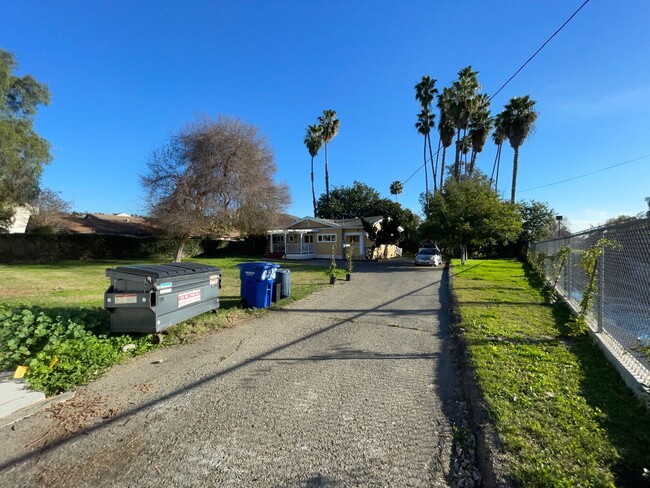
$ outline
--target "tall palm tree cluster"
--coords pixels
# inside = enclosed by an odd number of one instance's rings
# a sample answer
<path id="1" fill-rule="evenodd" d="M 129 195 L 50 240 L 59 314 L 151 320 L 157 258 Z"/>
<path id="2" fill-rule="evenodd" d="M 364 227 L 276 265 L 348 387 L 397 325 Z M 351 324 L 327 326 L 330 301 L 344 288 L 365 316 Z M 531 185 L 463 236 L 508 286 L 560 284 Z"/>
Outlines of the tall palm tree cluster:
<path id="1" fill-rule="evenodd" d="M 481 92 L 481 86 L 478 81 L 478 73 L 469 66 L 458 71 L 458 79 L 440 92 L 435 86 L 436 80 L 424 75 L 420 82 L 415 85 L 415 97 L 420 106 L 415 127 L 424 138 L 425 195 L 430 195 L 429 174 L 429 163 L 431 171 L 434 193 L 443 186 L 447 149 L 455 142 L 455 154 L 453 166 L 448 171 L 451 177 L 459 181 L 463 175 L 471 176 L 475 169 L 478 154 L 482 151 L 491 132 L 497 151 L 490 180 L 497 189 L 502 144 L 507 140 L 514 150 L 513 172 L 510 202 L 514 203 L 515 199 L 519 154 L 519 148 L 533 128 L 538 115 L 534 108 L 536 102 L 527 95 L 522 97 L 514 97 L 504 106 L 504 110 L 493 118 L 490 113 L 490 99 L 487 94 Z M 431 130 L 435 127 L 435 114 L 431 111 L 434 98 L 439 111 L 438 126 L 439 139 L 435 162 L 430 137 Z"/>
<path id="2" fill-rule="evenodd" d="M 337 135 L 340 124 L 336 111 L 332 110 L 324 110 L 322 115 L 318 117 L 318 124 L 308 125 L 304 139 L 304 143 L 311 157 L 311 180 L 314 217 L 316 216 L 317 206 L 315 194 L 314 177 L 314 159 L 324 144 L 325 149 L 325 178 L 326 196 L 328 203 L 330 199 L 328 161 L 327 144 Z"/>

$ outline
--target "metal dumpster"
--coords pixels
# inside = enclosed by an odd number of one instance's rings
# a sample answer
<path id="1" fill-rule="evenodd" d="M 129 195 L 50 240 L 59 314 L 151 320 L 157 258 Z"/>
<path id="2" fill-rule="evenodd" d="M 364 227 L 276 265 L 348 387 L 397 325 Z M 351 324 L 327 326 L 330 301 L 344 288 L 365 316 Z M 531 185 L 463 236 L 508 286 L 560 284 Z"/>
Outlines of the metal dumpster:
<path id="1" fill-rule="evenodd" d="M 240 289 L 243 305 L 247 308 L 266 308 L 271 305 L 273 284 L 275 279 L 277 269 L 279 265 L 268 262 L 252 262 L 236 264 L 240 269 L 240 275 L 241 285 Z"/>
<path id="2" fill-rule="evenodd" d="M 122 266 L 106 269 L 106 276 L 111 278 L 111 285 L 105 293 L 104 306 L 110 313 L 110 332 L 157 333 L 173 325 L 205 312 L 218 309 L 221 284 L 221 273 L 218 267 L 195 263 L 173 263 L 175 264 Z"/>

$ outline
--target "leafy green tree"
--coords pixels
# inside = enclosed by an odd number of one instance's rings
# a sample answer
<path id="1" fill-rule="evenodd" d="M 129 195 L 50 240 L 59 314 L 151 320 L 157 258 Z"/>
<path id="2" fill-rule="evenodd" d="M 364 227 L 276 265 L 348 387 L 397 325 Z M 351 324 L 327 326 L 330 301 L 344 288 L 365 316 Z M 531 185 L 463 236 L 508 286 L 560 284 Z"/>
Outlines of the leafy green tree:
<path id="1" fill-rule="evenodd" d="M 33 126 L 34 119 L 39 105 L 48 105 L 50 101 L 49 91 L 46 85 L 40 83 L 30 75 L 20 77 L 13 74 L 17 67 L 17 62 L 12 54 L 0 48 L 0 226 L 6 225 L 13 215 L 14 207 L 22 205 L 37 197 L 42 167 L 51 161 L 50 144 L 36 133 Z"/>
<path id="2" fill-rule="evenodd" d="M 376 190 L 361 182 L 354 181 L 352 186 L 339 186 L 334 188 L 331 192 L 328 199 L 328 194 L 321 194 L 317 203 L 317 216 L 321 218 L 339 219 L 365 217 L 379 215 L 378 209 L 381 199 L 380 195 Z"/>
<path id="3" fill-rule="evenodd" d="M 147 193 L 150 217 L 154 223 L 178 240 L 174 261 L 180 262 L 185 244 L 190 237 L 215 235 L 234 230 L 246 235 L 264 233 L 289 202 L 288 187 L 273 181 L 276 169 L 272 152 L 265 138 L 259 134 L 257 128 L 234 118 L 220 117 L 216 120 L 200 119 L 189 125 L 171 138 L 169 142 L 154 150 L 148 162 L 147 173 L 140 178 Z"/>
<path id="4" fill-rule="evenodd" d="M 487 177 L 476 170 L 472 176 L 458 181 L 452 178 L 447 180 L 440 191 L 431 198 L 424 209 L 426 217 L 420 228 L 421 236 L 450 248 L 459 248 L 463 265 L 467 259 L 467 245 L 479 246 L 501 241 L 509 242 L 517 238 L 521 229 L 521 217 L 515 205 L 501 201 L 497 193 L 491 189 Z"/>
<path id="5" fill-rule="evenodd" d="M 328 143 L 338 134 L 340 123 L 335 110 L 324 110 L 323 115 L 319 116 L 319 121 L 322 131 L 321 133 L 323 142 L 325 147 L 325 182 L 327 199 L 329 199 L 330 195 L 329 181 L 328 164 L 328 149 L 327 151 Z"/>
<path id="6" fill-rule="evenodd" d="M 634 221 L 638 219 L 640 217 L 622 214 L 616 217 L 611 218 L 606 220 L 603 225 L 612 225 L 624 223 Z"/>
<path id="7" fill-rule="evenodd" d="M 531 243 L 549 238 L 553 233 L 556 220 L 554 212 L 548 205 L 548 203 L 533 200 L 529 201 L 521 201 L 517 204 L 522 220 L 522 227 L 518 242 L 520 249 L 521 255 L 524 256 Z"/>
<path id="8" fill-rule="evenodd" d="M 511 191 L 511 203 L 515 203 L 516 185 L 519 156 L 519 148 L 523 143 L 533 128 L 534 124 L 538 117 L 538 113 L 534 109 L 536 102 L 527 95 L 522 97 L 513 97 L 504 108 L 503 115 L 503 126 L 506 131 L 507 137 L 514 151 L 512 184 Z"/>
<path id="9" fill-rule="evenodd" d="M 316 202 L 314 182 L 314 159 L 318 153 L 323 144 L 322 131 L 322 127 L 319 125 L 309 125 L 307 128 L 304 143 L 311 157 L 311 182 L 313 206 L 314 216 L 316 216 Z"/>

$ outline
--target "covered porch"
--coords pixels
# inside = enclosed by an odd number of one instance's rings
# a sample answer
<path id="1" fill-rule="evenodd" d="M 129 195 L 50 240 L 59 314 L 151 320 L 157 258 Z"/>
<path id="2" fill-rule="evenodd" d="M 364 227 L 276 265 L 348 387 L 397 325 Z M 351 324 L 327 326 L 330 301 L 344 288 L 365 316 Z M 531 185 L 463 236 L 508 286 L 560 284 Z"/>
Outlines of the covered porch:
<path id="1" fill-rule="evenodd" d="M 311 259 L 316 257 L 316 251 L 314 241 L 314 234 L 316 232 L 312 229 L 284 229 L 282 230 L 274 230 L 268 231 L 269 237 L 269 251 L 271 254 L 280 253 L 284 253 L 285 259 L 296 260 Z"/>

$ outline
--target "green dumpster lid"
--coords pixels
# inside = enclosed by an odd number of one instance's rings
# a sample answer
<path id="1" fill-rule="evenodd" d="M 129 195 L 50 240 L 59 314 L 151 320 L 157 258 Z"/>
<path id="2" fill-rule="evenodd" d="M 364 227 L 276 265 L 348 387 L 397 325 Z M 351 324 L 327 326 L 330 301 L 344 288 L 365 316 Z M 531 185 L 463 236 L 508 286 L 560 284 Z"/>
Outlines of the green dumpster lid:
<path id="1" fill-rule="evenodd" d="M 220 273 L 220 268 L 213 266 L 196 263 L 173 263 L 169 264 L 134 265 L 122 266 L 115 268 L 107 268 L 107 274 L 112 272 L 150 277 L 155 279 L 175 277 L 176 276 L 184 276 L 202 273 Z"/>

